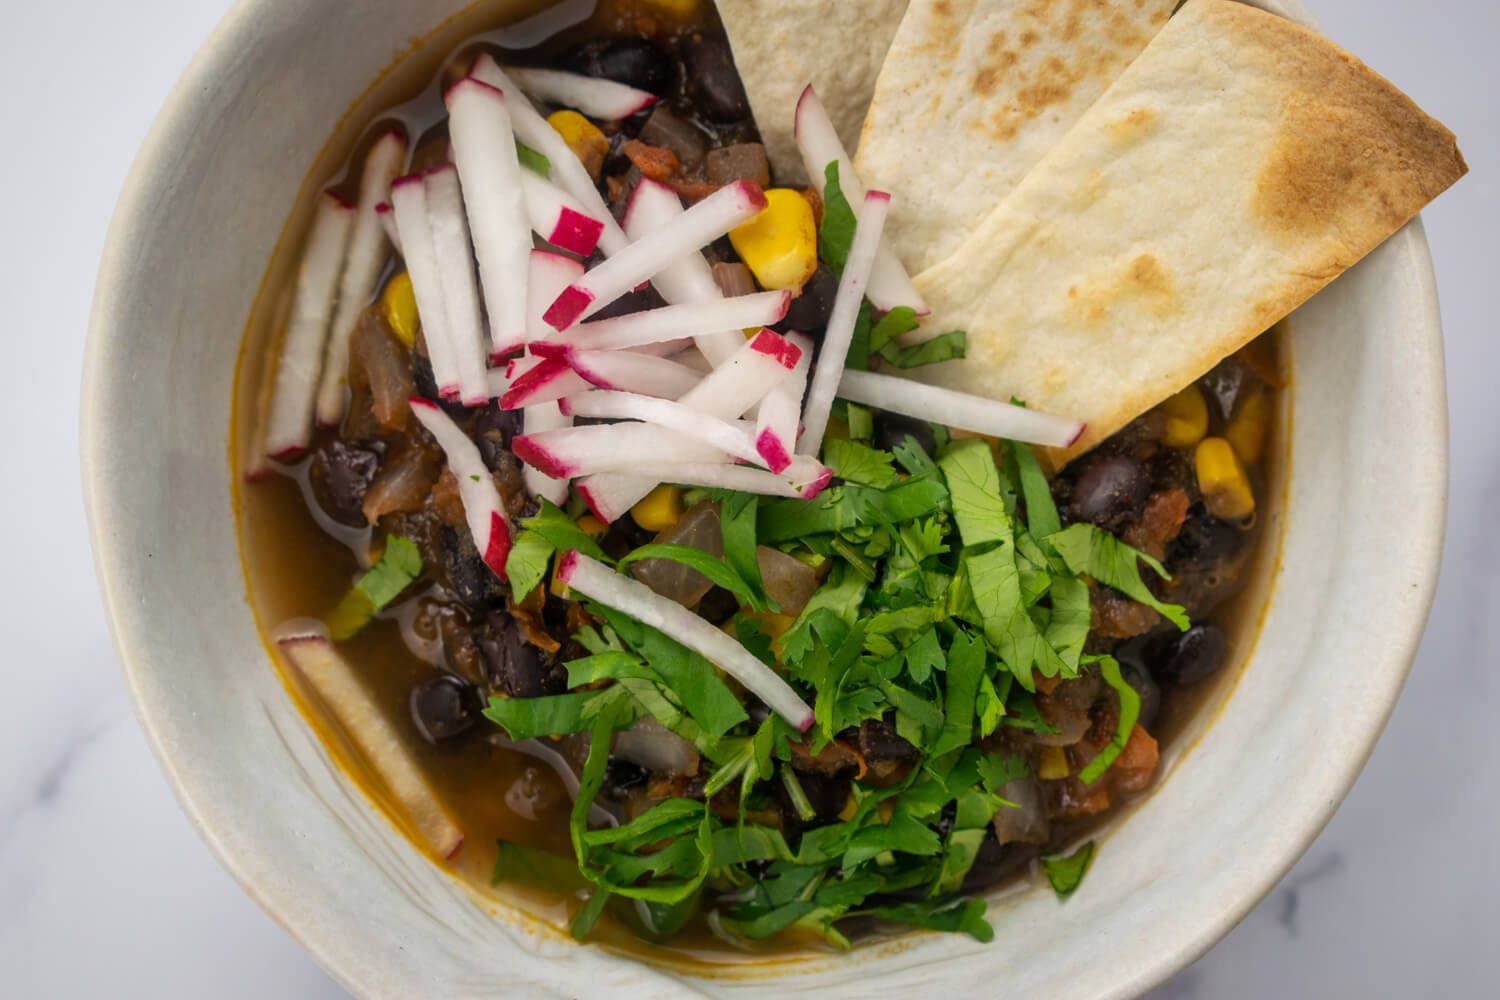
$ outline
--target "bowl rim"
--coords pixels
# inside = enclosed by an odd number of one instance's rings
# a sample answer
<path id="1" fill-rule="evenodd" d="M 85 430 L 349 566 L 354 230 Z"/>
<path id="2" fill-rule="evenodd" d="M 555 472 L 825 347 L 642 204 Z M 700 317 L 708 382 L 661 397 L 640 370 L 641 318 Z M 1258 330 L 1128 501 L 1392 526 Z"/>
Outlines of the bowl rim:
<path id="1" fill-rule="evenodd" d="M 127 514 L 103 471 L 112 437 L 106 416 L 107 385 L 117 348 L 116 321 L 131 290 L 123 280 L 124 264 L 148 220 L 145 210 L 167 179 L 159 167 L 172 147 L 169 137 L 187 133 L 207 102 L 204 95 L 253 33 L 256 10 L 271 0 L 236 0 L 196 51 L 156 115 L 125 179 L 105 240 L 88 324 L 80 410 L 80 472 L 96 575 L 108 625 L 132 708 L 171 790 L 194 829 L 244 892 L 345 988 L 358 995 L 380 995 L 380 985 L 371 972 L 336 961 L 306 912 L 260 887 L 216 827 L 217 822 L 175 760 L 176 729 L 147 691 L 142 680 L 152 669 L 152 651 L 129 610 L 133 595 L 124 588 L 125 569 L 137 555 L 104 530 L 116 513 Z M 1411 616 L 1391 636 L 1380 667 L 1388 691 L 1368 727 L 1347 750 L 1322 804 L 1291 821 L 1279 854 L 1263 856 L 1238 897 L 1217 918 L 1181 936 L 1175 949 L 1144 959 L 1118 985 L 1115 995 L 1138 995 L 1162 983 L 1203 956 L 1278 884 L 1322 832 L 1354 785 L 1384 731 L 1409 674 L 1435 598 L 1447 524 L 1449 443 L 1444 354 L 1436 279 L 1425 230 L 1419 215 L 1385 243 L 1401 256 L 1400 267 L 1410 276 L 1414 323 L 1408 328 L 1412 351 L 1431 362 L 1414 371 L 1413 395 L 1425 404 L 1427 420 L 1412 421 L 1435 429 L 1426 467 L 1406 470 L 1414 477 L 1433 485 L 1431 517 L 1414 520 L 1421 527 Z M 1269 0 L 1305 14 L 1301 0 Z"/>

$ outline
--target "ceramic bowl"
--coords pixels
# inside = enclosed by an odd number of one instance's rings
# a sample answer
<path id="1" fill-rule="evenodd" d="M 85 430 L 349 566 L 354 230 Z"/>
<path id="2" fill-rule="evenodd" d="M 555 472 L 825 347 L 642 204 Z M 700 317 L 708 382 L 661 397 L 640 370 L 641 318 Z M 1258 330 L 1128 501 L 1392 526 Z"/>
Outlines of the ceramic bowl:
<path id="1" fill-rule="evenodd" d="M 125 676 L 142 724 L 187 815 L 244 888 L 352 992 L 366 997 L 591 996 L 607 985 L 612 997 L 970 994 L 1094 998 L 1136 995 L 1207 951 L 1289 869 L 1347 794 L 1391 711 L 1410 665 L 1434 591 L 1445 515 L 1446 422 L 1439 318 L 1428 251 L 1419 222 L 1409 226 L 1292 317 L 1291 482 L 1284 508 L 1284 548 L 1258 643 L 1232 697 L 1146 803 L 1114 827 L 1083 890 L 1064 904 L 1044 890 L 1009 897 L 991 909 L 999 934 L 989 946 L 951 935 L 918 935 L 816 961 L 703 978 L 581 945 L 508 910 L 488 911 L 416 852 L 341 776 L 291 706 L 257 633 L 240 569 L 226 444 L 240 335 L 285 224 L 309 198 L 308 179 L 382 95 L 366 88 L 410 45 L 439 55 L 464 35 L 464 0 L 362 0 L 356 3 L 241 0 L 194 60 L 141 151 L 117 210 L 96 292 L 84 389 L 84 477 L 99 575 Z M 352 96 L 367 95 L 346 119 Z M 1288 0 L 1283 13 L 1308 15 Z"/>

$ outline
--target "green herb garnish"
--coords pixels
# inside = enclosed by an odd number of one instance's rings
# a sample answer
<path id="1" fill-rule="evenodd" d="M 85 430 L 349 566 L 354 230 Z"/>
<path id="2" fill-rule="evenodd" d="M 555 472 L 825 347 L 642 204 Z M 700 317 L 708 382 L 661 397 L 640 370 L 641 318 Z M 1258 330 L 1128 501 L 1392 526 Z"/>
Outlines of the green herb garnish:
<path id="1" fill-rule="evenodd" d="M 1043 858 L 1041 863 L 1044 872 L 1057 895 L 1062 898 L 1067 898 L 1077 889 L 1091 864 L 1095 853 L 1095 843 L 1090 841 L 1068 856 L 1062 856 Z"/>
<path id="2" fill-rule="evenodd" d="M 423 563 L 419 550 L 413 542 L 402 536 L 389 536 L 381 557 L 355 584 L 330 614 L 327 621 L 331 637 L 336 640 L 348 639 L 361 630 L 381 610 L 391 603 L 421 574 Z"/>
<path id="3" fill-rule="evenodd" d="M 520 165 L 544 177 L 550 177 L 550 161 L 545 155 L 517 140 L 515 144 Z"/>

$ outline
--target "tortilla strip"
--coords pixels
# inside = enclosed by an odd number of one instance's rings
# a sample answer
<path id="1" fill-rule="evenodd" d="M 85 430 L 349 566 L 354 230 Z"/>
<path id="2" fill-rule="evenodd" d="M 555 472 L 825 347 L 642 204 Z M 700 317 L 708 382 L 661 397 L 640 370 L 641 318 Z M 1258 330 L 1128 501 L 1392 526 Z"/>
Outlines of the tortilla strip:
<path id="1" fill-rule="evenodd" d="M 887 232 L 903 261 L 914 273 L 938 263 L 955 250 L 994 204 L 1010 193 L 1035 164 L 1055 146 L 1164 25 L 1179 0 L 1099 3 L 1095 0 L 912 0 L 880 73 L 859 144 L 856 167 L 868 187 L 894 192 Z"/>
<path id="2" fill-rule="evenodd" d="M 1450 132 L 1358 60 L 1319 36 L 1280 17 L 1228 0 L 1190 0 L 1081 121 L 953 255 L 915 280 L 934 310 L 926 330 L 967 329 L 968 359 L 917 371 L 926 380 L 1001 400 L 1019 397 L 1040 410 L 1087 420 L 1089 430 L 1072 450 L 1050 456 L 1057 463 L 1092 446 L 1183 387 L 1282 318 L 1389 237 L 1468 170 Z"/>
<path id="3" fill-rule="evenodd" d="M 855 148 L 877 76 L 909 0 L 719 0 L 717 6 L 778 183 L 800 185 L 808 180 L 793 137 L 794 111 L 800 94 L 809 82 L 813 84 L 847 150 Z"/>

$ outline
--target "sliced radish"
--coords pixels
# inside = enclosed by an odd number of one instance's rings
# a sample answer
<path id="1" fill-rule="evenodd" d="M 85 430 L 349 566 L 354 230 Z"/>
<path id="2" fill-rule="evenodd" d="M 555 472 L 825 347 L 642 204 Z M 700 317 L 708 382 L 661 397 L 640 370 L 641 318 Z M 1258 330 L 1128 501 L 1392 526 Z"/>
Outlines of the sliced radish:
<path id="1" fill-rule="evenodd" d="M 813 711 L 782 678 L 722 630 L 675 602 L 656 593 L 643 584 L 575 551 L 570 551 L 558 562 L 557 577 L 565 586 L 652 627 L 700 654 L 730 675 L 801 732 L 810 729 L 814 720 Z"/>
<path id="2" fill-rule="evenodd" d="M 804 397 L 812 354 L 812 342 L 801 334 L 789 333 L 786 339 L 803 352 L 792 371 L 776 383 L 761 402 L 757 412 L 755 439 L 757 452 L 772 472 L 781 472 L 791 464 L 796 447 Z"/>
<path id="3" fill-rule="evenodd" d="M 739 418 L 758 404 L 776 384 L 783 380 L 796 366 L 804 353 L 794 344 L 772 330 L 764 329 L 740 347 L 730 359 L 701 380 L 693 389 L 679 400 L 682 404 L 711 416 L 727 419 Z"/>
<path id="4" fill-rule="evenodd" d="M 475 78 L 502 91 L 511 99 L 508 105 L 514 133 L 524 143 L 549 159 L 552 179 L 582 204 L 588 214 L 605 222 L 598 245 L 607 256 L 622 251 L 629 241 L 609 210 L 592 177 L 561 136 L 535 109 L 526 98 L 523 91 L 499 66 L 489 54 L 483 54 L 475 62 L 470 74 Z"/>
<path id="5" fill-rule="evenodd" d="M 811 376 L 802 422 L 803 430 L 798 446 L 799 453 L 816 455 L 820 449 L 853 336 L 860 308 L 867 293 L 869 278 L 889 208 L 889 196 L 881 192 L 870 192 L 865 197 L 819 355 L 818 364 Z"/>
<path id="6" fill-rule="evenodd" d="M 634 422 L 612 424 L 588 425 L 519 436 L 513 440 L 512 450 L 518 458 L 554 478 L 568 478 L 602 472 L 631 470 L 645 460 L 692 463 L 728 463 L 732 459 L 725 452 L 686 435 L 660 426 Z"/>
<path id="7" fill-rule="evenodd" d="M 563 357 L 570 349 L 591 350 L 620 350 L 697 335 L 706 332 L 769 326 L 783 319 L 792 299 L 789 291 L 770 291 L 700 303 L 667 306 L 577 325 L 531 345 L 532 352 L 545 357 Z M 744 336 L 737 333 L 741 345 Z"/>
<path id="8" fill-rule="evenodd" d="M 672 401 L 635 393 L 603 390 L 594 390 L 566 397 L 559 401 L 563 413 L 576 417 L 643 421 L 652 425 L 666 428 L 694 438 L 739 460 L 763 464 L 746 429 L 728 421 L 706 416 L 700 412 Z"/>
<path id="9" fill-rule="evenodd" d="M 305 452 L 310 441 L 325 341 L 333 314 L 336 294 L 356 209 L 336 196 L 325 191 L 318 204 L 299 269 L 294 301 L 286 330 L 267 419 L 265 451 L 270 458 L 290 462 Z"/>
<path id="10" fill-rule="evenodd" d="M 409 175 L 393 182 L 391 196 L 393 215 L 401 235 L 403 254 L 412 283 L 423 336 L 439 394 L 446 399 L 458 396 L 458 367 L 449 332 L 443 278 L 435 251 L 426 190 L 421 175 Z"/>
<path id="11" fill-rule="evenodd" d="M 697 486 L 800 499 L 814 499 L 832 480 L 833 472 L 809 456 L 794 456 L 792 462 L 780 473 L 771 473 L 762 469 L 739 465 L 697 462 L 643 461 L 632 466 L 632 471 L 642 475 L 650 475 L 654 484 L 663 482 L 689 486 Z"/>
<path id="12" fill-rule="evenodd" d="M 392 206 L 389 200 L 377 204 L 375 212 L 388 240 L 397 253 L 404 253 Z"/>
<path id="13" fill-rule="evenodd" d="M 570 427 L 574 424 L 572 416 L 564 414 L 556 401 L 523 408 L 523 433 L 533 434 Z M 555 505 L 562 506 L 567 502 L 570 481 L 548 476 L 530 465 L 525 465 L 523 470 L 525 484 L 530 495 L 539 495 Z"/>
<path id="14" fill-rule="evenodd" d="M 575 483 L 575 489 L 594 515 L 607 524 L 611 524 L 626 513 L 660 484 L 660 480 L 622 473 L 606 473 L 583 479 Z"/>
<path id="15" fill-rule="evenodd" d="M 509 389 L 499 398 L 502 409 L 516 409 L 555 401 L 565 396 L 584 391 L 589 388 L 589 384 L 564 361 L 547 359 L 513 373 Z"/>
<path id="16" fill-rule="evenodd" d="M 825 110 L 810 83 L 803 92 L 797 106 L 794 131 L 807 173 L 819 195 L 823 195 L 826 182 L 826 167 L 837 160 L 840 188 L 847 200 L 863 218 L 860 206 L 865 200 L 866 191 Z M 879 249 L 866 294 L 877 308 L 885 311 L 902 306 L 910 307 L 921 316 L 931 312 L 898 257 L 888 246 L 882 245 Z"/>
<path id="17" fill-rule="evenodd" d="M 407 149 L 406 137 L 396 132 L 387 132 L 373 143 L 366 156 L 362 172 L 359 199 L 338 294 L 338 304 L 326 347 L 317 401 L 317 421 L 322 426 L 334 426 L 342 419 L 347 403 L 346 385 L 350 342 L 361 315 L 371 302 L 379 276 L 388 255 L 388 237 L 378 209 L 389 196 L 391 185 L 405 164 Z"/>
<path id="18" fill-rule="evenodd" d="M 673 361 L 692 369 L 697 372 L 705 375 L 712 371 L 713 367 L 705 355 L 694 345 L 687 347 L 679 352 L 663 355 Z"/>
<path id="19" fill-rule="evenodd" d="M 574 109 L 591 118 L 614 121 L 629 117 L 656 103 L 660 99 L 654 95 L 611 80 L 546 69 L 513 68 L 507 70 L 513 80 L 532 98 L 548 103 Z"/>
<path id="20" fill-rule="evenodd" d="M 553 329 L 562 330 L 608 305 L 689 253 L 700 249 L 756 215 L 766 207 L 766 199 L 760 188 L 751 182 L 741 180 L 724 187 L 687 210 L 671 226 L 653 231 L 607 259 L 565 290 L 543 315 Z"/>
<path id="21" fill-rule="evenodd" d="M 564 250 L 586 257 L 594 252 L 604 229 L 604 222 L 588 213 L 575 199 L 547 180 L 528 170 L 522 170 L 522 188 L 531 229 L 547 242 Z"/>
<path id="22" fill-rule="evenodd" d="M 487 566 L 502 580 L 506 580 L 505 563 L 511 544 L 509 526 L 497 487 L 475 444 L 436 403 L 420 398 L 409 400 L 413 412 L 443 450 L 456 481 L 473 541 Z"/>
<path id="23" fill-rule="evenodd" d="M 443 165 L 427 173 L 424 178 L 434 250 L 442 284 L 450 347 L 457 367 L 459 397 L 465 406 L 483 406 L 489 401 L 486 371 L 487 343 L 468 230 L 457 169 L 450 165 Z"/>
<path id="24" fill-rule="evenodd" d="M 1046 414 L 1027 408 L 921 383 L 902 377 L 847 369 L 842 374 L 837 395 L 847 400 L 954 428 L 1011 440 L 1053 448 L 1064 448 L 1073 444 L 1087 427 L 1084 422 Z"/>
<path id="25" fill-rule="evenodd" d="M 526 338 L 528 258 L 532 247 L 530 214 L 523 187 L 523 172 L 518 159 L 508 103 L 501 91 L 468 77 L 453 85 L 446 93 L 452 153 L 462 182 L 462 194 L 481 277 L 492 345 L 496 351 Z"/>
<path id="26" fill-rule="evenodd" d="M 582 263 L 564 255 L 542 250 L 532 250 L 528 265 L 528 296 L 527 341 L 536 341 L 556 333 L 542 318 L 546 308 L 566 288 L 581 277 L 585 269 Z"/>
<path id="27" fill-rule="evenodd" d="M 615 390 L 666 399 L 678 399 L 694 387 L 702 378 L 702 373 L 675 360 L 629 351 L 571 351 L 565 358 L 566 363 L 587 382 L 601 389 Z"/>
<path id="28" fill-rule="evenodd" d="M 339 654 L 328 636 L 293 622 L 284 630 L 277 630 L 276 643 L 295 669 L 305 679 L 403 811 L 407 819 L 434 853 L 444 859 L 455 857 L 463 845 L 465 836 L 424 777 L 416 757 L 359 676 L 359 672 Z"/>
<path id="29" fill-rule="evenodd" d="M 707 303 L 723 298 L 723 294 L 704 255 L 694 250 L 666 267 L 651 280 L 665 300 L 672 304 Z M 648 178 L 638 182 L 628 203 L 623 225 L 626 235 L 632 240 L 638 240 L 652 232 L 669 226 L 685 212 L 680 197 L 668 186 Z M 723 363 L 742 345 L 742 334 L 739 328 L 727 328 L 718 332 L 698 335 L 694 338 L 699 349 L 712 366 Z"/>

